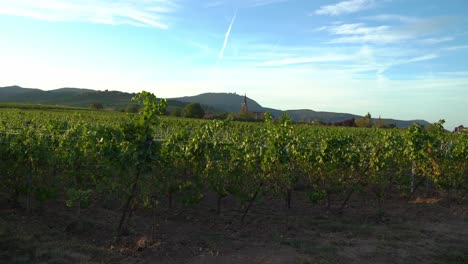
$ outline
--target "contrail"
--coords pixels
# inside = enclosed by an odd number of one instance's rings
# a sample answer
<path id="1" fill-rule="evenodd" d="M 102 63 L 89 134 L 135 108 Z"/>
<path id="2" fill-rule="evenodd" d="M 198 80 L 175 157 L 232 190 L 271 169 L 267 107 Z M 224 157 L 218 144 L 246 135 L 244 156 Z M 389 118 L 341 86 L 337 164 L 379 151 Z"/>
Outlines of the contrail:
<path id="1" fill-rule="evenodd" d="M 223 58 L 225 49 L 230 36 L 231 30 L 236 18 L 237 14 L 237 8 L 233 16 L 230 24 L 225 34 L 225 36 L 223 46 L 221 50 L 220 51 L 217 63 L 218 65 L 220 62 Z"/>

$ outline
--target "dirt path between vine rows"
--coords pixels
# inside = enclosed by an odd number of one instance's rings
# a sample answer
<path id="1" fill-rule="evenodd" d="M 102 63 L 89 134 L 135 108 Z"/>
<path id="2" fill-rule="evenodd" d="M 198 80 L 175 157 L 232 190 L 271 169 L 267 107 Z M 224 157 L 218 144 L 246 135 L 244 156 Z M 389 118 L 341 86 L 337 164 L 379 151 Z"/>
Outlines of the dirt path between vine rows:
<path id="1" fill-rule="evenodd" d="M 73 224 L 74 211 L 57 202 L 38 205 L 30 216 L 22 209 L 13 207 L 2 198 L 0 204 L 0 263 L 204 263 L 364 263 L 468 263 L 468 208 L 466 204 L 448 207 L 443 201 L 429 199 L 411 203 L 395 199 L 386 205 L 385 217 L 377 217 L 372 203 L 364 200 L 354 200 L 342 215 L 328 213 L 322 206 L 310 204 L 303 193 L 294 193 L 293 208 L 286 209 L 282 200 L 264 197 L 254 205 L 244 224 L 240 223 L 241 207 L 231 199 L 224 200 L 221 215 L 216 214 L 216 199 L 208 197 L 200 205 L 184 206 L 176 203 L 173 209 L 167 209 L 163 201 L 157 211 L 155 231 L 152 235 L 152 212 L 141 209 L 135 213 L 129 235 L 117 240 L 113 235 L 119 216 L 119 209 L 115 201 L 104 202 L 84 211 L 82 224 L 79 228 Z"/>

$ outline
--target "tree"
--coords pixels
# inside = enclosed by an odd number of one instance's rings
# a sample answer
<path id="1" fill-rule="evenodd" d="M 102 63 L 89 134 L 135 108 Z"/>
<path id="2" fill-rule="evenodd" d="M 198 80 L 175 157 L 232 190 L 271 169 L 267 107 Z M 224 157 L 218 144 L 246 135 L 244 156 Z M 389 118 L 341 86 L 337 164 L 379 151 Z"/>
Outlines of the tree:
<path id="1" fill-rule="evenodd" d="M 186 105 L 184 108 L 184 117 L 195 118 L 203 118 L 204 114 L 205 114 L 204 111 L 199 103 L 193 103 Z"/>
<path id="2" fill-rule="evenodd" d="M 171 112 L 171 115 L 176 117 L 180 117 L 182 114 L 182 109 L 179 107 L 174 108 Z"/>
<path id="3" fill-rule="evenodd" d="M 132 113 L 138 113 L 138 112 L 140 108 L 141 107 L 137 104 L 131 104 L 127 106 L 125 110 L 125 112 Z"/>
<path id="4" fill-rule="evenodd" d="M 255 121 L 255 117 L 253 113 L 249 112 L 242 112 L 238 114 L 237 119 L 243 121 Z"/>
<path id="5" fill-rule="evenodd" d="M 103 104 L 99 102 L 93 102 L 90 106 L 91 108 L 96 110 L 100 110 L 104 109 Z"/>
<path id="6" fill-rule="evenodd" d="M 370 113 L 367 114 L 367 115 L 362 118 L 356 120 L 355 122 L 356 126 L 361 127 L 372 127 L 373 123 L 372 124 L 372 119 Z"/>
<path id="7" fill-rule="evenodd" d="M 379 117 L 376 121 L 375 124 L 376 127 L 381 128 L 388 128 L 388 127 L 385 122 L 386 121 L 382 120 L 380 116 Z"/>

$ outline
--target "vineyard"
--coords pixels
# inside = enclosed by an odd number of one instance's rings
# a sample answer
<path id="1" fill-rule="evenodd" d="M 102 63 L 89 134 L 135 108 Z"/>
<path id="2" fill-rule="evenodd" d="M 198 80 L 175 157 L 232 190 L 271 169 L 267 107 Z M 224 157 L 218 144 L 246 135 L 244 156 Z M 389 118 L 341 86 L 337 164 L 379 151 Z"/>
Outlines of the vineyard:
<path id="1" fill-rule="evenodd" d="M 118 219 L 113 223 L 114 233 L 109 234 L 109 238 L 125 236 L 132 232 L 133 219 L 137 213 L 152 215 L 149 233 L 152 238 L 159 228 L 156 218 L 159 208 L 172 208 L 182 205 L 186 208 L 195 207 L 209 197 L 215 197 L 210 205 L 219 217 L 228 212 L 223 206 L 232 203 L 239 209 L 229 217 L 240 226 L 248 226 L 255 218 L 252 213 L 257 205 L 271 200 L 280 201 L 285 210 L 305 205 L 294 200 L 300 192 L 311 206 L 334 215 L 345 215 L 355 201 L 365 200 L 362 210 L 371 211 L 377 222 L 384 223 L 388 220 L 387 207 L 395 200 L 407 203 L 419 197 L 439 199 L 447 207 L 466 204 L 468 188 L 468 133 L 448 133 L 443 129 L 443 120 L 425 128 L 416 124 L 405 130 L 396 129 L 323 127 L 294 124 L 286 115 L 276 120 L 267 115 L 265 123 L 248 123 L 229 121 L 209 121 L 161 117 L 166 105 L 150 93 L 142 92 L 134 99 L 145 106 L 139 114 L 127 114 L 102 111 L 81 111 L 77 112 L 15 109 L 11 108 L 0 109 L 0 190 L 7 198 L 9 202 L 23 207 L 28 214 L 32 214 L 49 202 L 61 203 L 74 212 L 74 223 L 81 224 L 85 210 L 110 199 L 118 203 Z"/>

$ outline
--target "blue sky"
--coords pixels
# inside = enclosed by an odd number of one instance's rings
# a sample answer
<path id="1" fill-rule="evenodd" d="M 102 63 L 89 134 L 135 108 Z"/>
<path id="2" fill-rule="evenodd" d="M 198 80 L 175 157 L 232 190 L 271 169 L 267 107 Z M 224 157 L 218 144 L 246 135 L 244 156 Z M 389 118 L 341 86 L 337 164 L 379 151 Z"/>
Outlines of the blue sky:
<path id="1" fill-rule="evenodd" d="M 432 122 L 445 118 L 449 129 L 460 124 L 468 125 L 468 1 L 461 0 L 202 0 L 0 0 L 0 55 L 1 63 L 0 86 L 17 84 L 26 87 L 53 89 L 61 87 L 77 87 L 135 92 L 146 90 L 153 92 L 159 97 L 172 97 L 197 94 L 205 92 L 230 92 L 245 93 L 264 106 L 282 109 L 306 109 L 343 112 L 404 119 L 425 119 Z"/>

